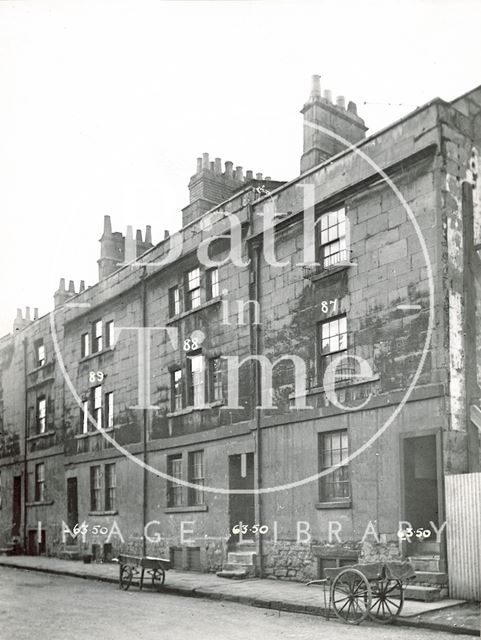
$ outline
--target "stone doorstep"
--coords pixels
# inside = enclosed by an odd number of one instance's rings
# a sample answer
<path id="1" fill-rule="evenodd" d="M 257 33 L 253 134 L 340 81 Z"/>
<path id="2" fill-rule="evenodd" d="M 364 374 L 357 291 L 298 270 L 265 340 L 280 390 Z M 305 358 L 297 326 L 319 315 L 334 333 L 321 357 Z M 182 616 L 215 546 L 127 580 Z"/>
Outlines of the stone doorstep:
<path id="1" fill-rule="evenodd" d="M 434 602 L 438 601 L 442 599 L 441 587 L 439 586 L 408 585 L 405 590 L 404 597 L 407 599 L 424 601 L 425 602 Z"/>
<path id="2" fill-rule="evenodd" d="M 415 584 L 423 585 L 446 585 L 448 582 L 448 576 L 445 572 L 425 571 L 416 571 Z"/>
<path id="3" fill-rule="evenodd" d="M 220 571 L 216 573 L 217 577 L 232 579 L 244 579 L 248 577 L 247 571 L 243 569 L 231 569 L 226 566 Z"/>
<path id="4" fill-rule="evenodd" d="M 227 563 L 233 564 L 237 564 L 247 566 L 254 566 L 255 562 L 254 561 L 256 554 L 255 552 L 248 552 L 242 551 L 244 552 L 228 552 L 227 557 Z"/>
<path id="5" fill-rule="evenodd" d="M 432 555 L 434 556 L 413 556 L 408 558 L 408 560 L 412 565 L 416 571 L 429 572 L 442 572 L 441 561 L 439 556 Z"/>

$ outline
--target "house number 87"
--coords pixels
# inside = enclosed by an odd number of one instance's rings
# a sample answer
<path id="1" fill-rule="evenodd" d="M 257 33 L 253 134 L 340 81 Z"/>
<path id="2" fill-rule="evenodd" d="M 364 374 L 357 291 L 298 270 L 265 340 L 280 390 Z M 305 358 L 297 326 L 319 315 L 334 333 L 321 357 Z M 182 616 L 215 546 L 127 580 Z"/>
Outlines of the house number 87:
<path id="1" fill-rule="evenodd" d="M 89 374 L 89 382 L 102 382 L 104 378 L 104 373 L 101 371 L 90 371 Z"/>

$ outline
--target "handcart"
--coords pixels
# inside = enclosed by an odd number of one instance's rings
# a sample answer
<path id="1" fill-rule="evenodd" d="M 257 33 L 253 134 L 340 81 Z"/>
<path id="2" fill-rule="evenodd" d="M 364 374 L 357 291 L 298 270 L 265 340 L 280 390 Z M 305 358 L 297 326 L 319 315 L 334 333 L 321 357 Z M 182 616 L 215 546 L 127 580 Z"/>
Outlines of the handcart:
<path id="1" fill-rule="evenodd" d="M 307 586 L 314 584 L 320 584 L 324 586 L 324 608 L 328 620 L 332 609 L 337 617 L 347 624 L 359 624 L 368 618 L 380 623 L 385 624 L 394 622 L 402 610 L 404 602 L 404 592 L 407 582 L 415 577 L 415 571 L 411 564 L 404 562 L 388 562 L 384 563 L 357 564 L 352 566 L 325 569 L 326 579 L 310 581 Z M 328 589 L 329 602 L 326 601 Z"/>
<path id="2" fill-rule="evenodd" d="M 119 564 L 119 588 L 123 590 L 128 590 L 134 578 L 140 575 L 139 586 L 139 590 L 143 589 L 144 576 L 146 569 L 151 578 L 152 587 L 160 592 L 165 580 L 165 572 L 171 568 L 171 564 L 169 560 L 160 558 L 145 556 L 135 556 L 120 554 L 117 560 Z"/>

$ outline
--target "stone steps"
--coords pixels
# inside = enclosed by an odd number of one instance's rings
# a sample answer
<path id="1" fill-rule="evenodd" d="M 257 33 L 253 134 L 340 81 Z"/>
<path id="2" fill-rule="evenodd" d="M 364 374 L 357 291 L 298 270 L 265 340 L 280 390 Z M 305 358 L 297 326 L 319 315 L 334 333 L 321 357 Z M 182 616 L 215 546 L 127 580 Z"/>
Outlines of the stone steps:
<path id="1" fill-rule="evenodd" d="M 431 585 L 446 585 L 448 582 L 448 578 L 447 574 L 443 572 L 429 571 L 416 571 L 415 583 L 428 586 Z"/>
<path id="2" fill-rule="evenodd" d="M 443 599 L 448 594 L 443 592 L 448 591 L 440 586 L 425 586 L 412 584 L 414 585 L 408 585 L 405 589 L 404 595 L 405 599 L 427 602 L 434 602 Z"/>
<path id="3" fill-rule="evenodd" d="M 425 572 L 434 572 L 436 573 L 441 572 L 441 573 L 445 571 L 444 563 L 436 553 L 432 555 L 415 555 L 408 558 L 408 560 L 412 565 L 416 571 Z"/>

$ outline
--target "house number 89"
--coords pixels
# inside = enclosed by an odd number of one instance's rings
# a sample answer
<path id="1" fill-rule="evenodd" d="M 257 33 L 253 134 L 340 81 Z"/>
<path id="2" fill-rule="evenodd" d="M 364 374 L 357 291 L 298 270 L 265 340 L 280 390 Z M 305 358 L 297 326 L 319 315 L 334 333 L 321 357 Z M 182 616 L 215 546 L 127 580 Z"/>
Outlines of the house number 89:
<path id="1" fill-rule="evenodd" d="M 89 382 L 102 382 L 104 378 L 104 373 L 101 371 L 90 371 L 89 374 Z"/>

